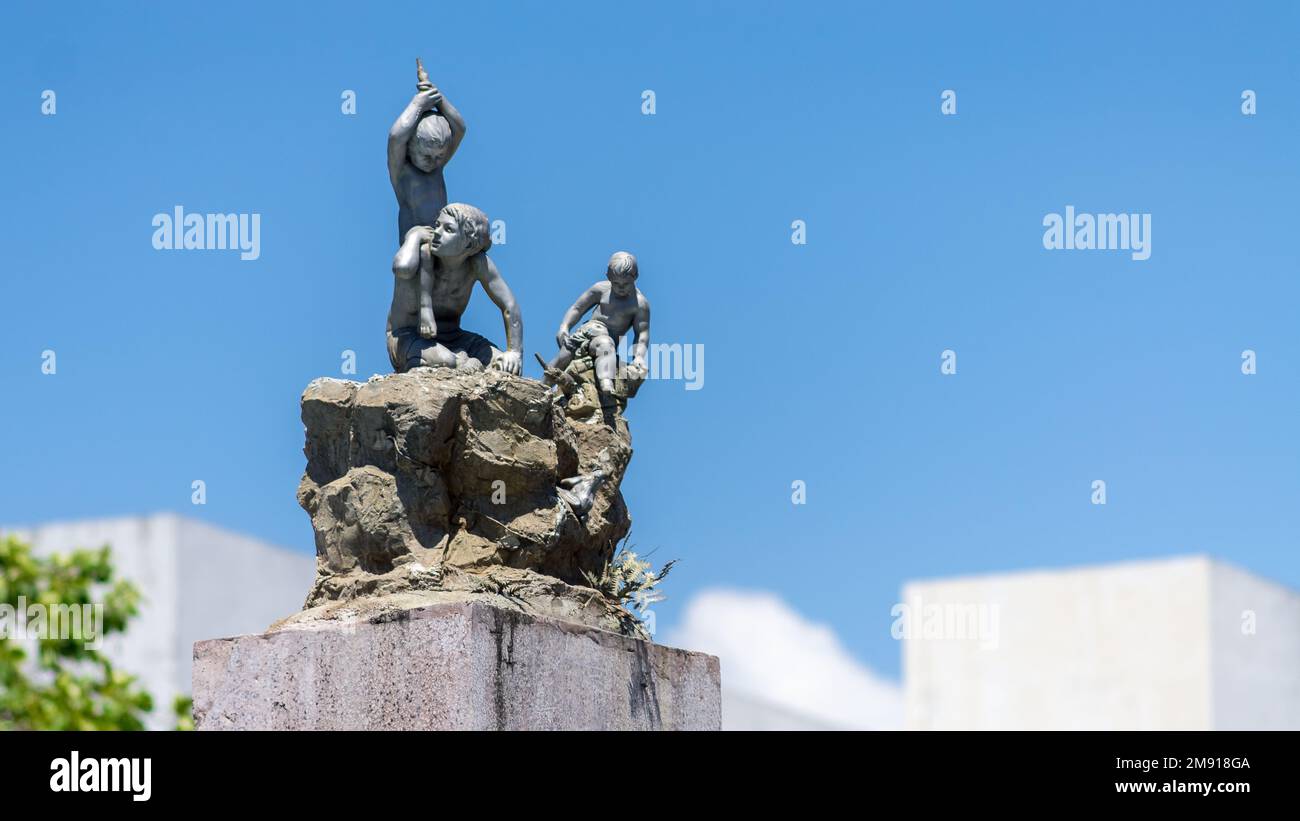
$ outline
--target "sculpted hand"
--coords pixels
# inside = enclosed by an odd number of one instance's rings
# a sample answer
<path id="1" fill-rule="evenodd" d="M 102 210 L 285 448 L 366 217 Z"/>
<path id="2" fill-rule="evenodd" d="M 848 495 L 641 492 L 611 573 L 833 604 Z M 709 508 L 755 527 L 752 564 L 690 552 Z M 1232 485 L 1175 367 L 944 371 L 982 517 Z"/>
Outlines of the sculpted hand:
<path id="1" fill-rule="evenodd" d="M 637 376 L 648 374 L 648 369 L 646 361 L 643 356 L 633 357 L 630 367 L 639 375 Z"/>
<path id="2" fill-rule="evenodd" d="M 433 234 L 433 228 L 430 226 L 417 225 L 408 230 L 404 241 L 409 240 L 413 234 L 419 237 L 419 241 L 423 244 L 428 242 L 431 238 Z"/>
<path id="3" fill-rule="evenodd" d="M 441 102 L 442 96 L 436 86 L 431 86 L 428 88 L 423 88 L 416 93 L 412 100 L 412 105 L 423 111 L 431 110 Z"/>
<path id="4" fill-rule="evenodd" d="M 562 327 L 558 332 L 556 336 L 557 345 L 561 348 L 565 347 L 569 334 L 568 329 Z"/>
<path id="5" fill-rule="evenodd" d="M 508 373 L 518 376 L 522 373 L 522 361 L 521 353 L 517 351 L 506 351 L 499 359 L 497 364 L 500 369 Z"/>
<path id="6" fill-rule="evenodd" d="M 437 334 L 436 322 L 431 319 L 422 319 L 419 328 L 419 332 L 422 338 L 429 339 L 434 338 Z"/>

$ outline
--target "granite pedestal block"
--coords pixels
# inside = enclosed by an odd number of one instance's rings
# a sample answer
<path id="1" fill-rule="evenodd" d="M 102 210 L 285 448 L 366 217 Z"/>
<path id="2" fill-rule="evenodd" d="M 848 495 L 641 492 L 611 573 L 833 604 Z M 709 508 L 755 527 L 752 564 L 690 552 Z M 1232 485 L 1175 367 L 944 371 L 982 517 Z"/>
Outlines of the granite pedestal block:
<path id="1" fill-rule="evenodd" d="M 260 634 L 202 641 L 194 645 L 193 691 L 195 723 L 198 730 L 246 729 L 287 730 L 541 730 L 718 730 L 721 722 L 719 663 L 717 657 L 675 649 L 556 619 L 531 616 L 477 602 L 435 604 L 358 623 L 328 621 Z"/>

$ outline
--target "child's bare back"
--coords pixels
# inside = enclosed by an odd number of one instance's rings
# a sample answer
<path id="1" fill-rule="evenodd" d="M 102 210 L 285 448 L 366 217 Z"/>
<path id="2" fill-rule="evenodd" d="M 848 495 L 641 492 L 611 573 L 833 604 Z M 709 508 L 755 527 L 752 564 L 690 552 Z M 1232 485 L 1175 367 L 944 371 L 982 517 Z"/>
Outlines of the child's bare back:
<path id="1" fill-rule="evenodd" d="M 407 161 L 399 174 L 394 186 L 399 206 L 399 234 L 402 239 L 411 228 L 420 225 L 432 225 L 441 210 L 447 203 L 448 198 L 442 167 L 426 174 Z"/>

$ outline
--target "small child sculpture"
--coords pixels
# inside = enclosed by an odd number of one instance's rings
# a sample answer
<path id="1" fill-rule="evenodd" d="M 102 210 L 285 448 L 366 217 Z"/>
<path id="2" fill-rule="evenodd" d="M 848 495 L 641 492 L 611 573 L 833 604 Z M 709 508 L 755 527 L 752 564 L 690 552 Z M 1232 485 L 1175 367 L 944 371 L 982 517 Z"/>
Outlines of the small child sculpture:
<path id="1" fill-rule="evenodd" d="M 619 367 L 617 344 L 620 337 L 632 329 L 635 338 L 629 370 L 632 381 L 639 383 L 647 375 L 646 355 L 649 343 L 650 305 L 644 294 L 637 288 L 638 268 L 636 259 L 632 254 L 620 251 L 612 255 L 607 266 L 606 280 L 594 284 L 575 301 L 565 314 L 556 337 L 561 350 L 550 363 L 544 363 L 544 383 L 555 386 L 565 380 L 564 371 L 575 358 L 589 358 L 593 361 L 597 379 L 596 383 L 602 406 L 615 405 L 615 380 Z M 591 317 L 574 332 L 569 331 L 590 309 Z"/>

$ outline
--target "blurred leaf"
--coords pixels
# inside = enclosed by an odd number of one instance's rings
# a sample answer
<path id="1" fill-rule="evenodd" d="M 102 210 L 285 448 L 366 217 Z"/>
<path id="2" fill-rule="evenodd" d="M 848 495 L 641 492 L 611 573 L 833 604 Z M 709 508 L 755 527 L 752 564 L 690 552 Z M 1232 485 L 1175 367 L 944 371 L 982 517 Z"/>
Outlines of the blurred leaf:
<path id="1" fill-rule="evenodd" d="M 151 696 L 137 682 L 136 677 L 117 669 L 98 647 L 90 646 L 81 638 L 60 638 L 51 630 L 51 637 L 30 641 L 10 633 L 17 625 L 5 623 L 8 630 L 0 639 L 0 729 L 55 730 L 144 730 L 144 717 L 154 708 Z M 115 580 L 110 549 L 80 550 L 43 557 L 34 556 L 30 545 L 8 535 L 0 540 L 0 602 L 17 610 L 20 605 L 42 604 L 49 612 L 102 603 L 101 637 L 123 632 L 138 613 L 141 597 L 135 586 L 125 580 Z"/>

